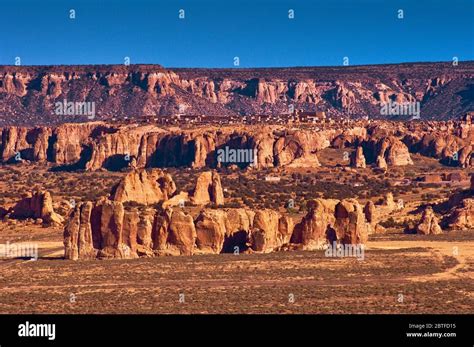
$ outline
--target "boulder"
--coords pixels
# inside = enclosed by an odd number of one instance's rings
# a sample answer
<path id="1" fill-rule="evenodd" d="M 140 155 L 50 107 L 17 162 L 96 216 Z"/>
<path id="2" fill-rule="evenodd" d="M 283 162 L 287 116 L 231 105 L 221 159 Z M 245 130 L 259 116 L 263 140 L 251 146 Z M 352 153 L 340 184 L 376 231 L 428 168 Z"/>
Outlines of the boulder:
<path id="1" fill-rule="evenodd" d="M 433 234 L 441 234 L 442 230 L 438 223 L 438 219 L 437 218 L 434 214 L 433 210 L 431 206 L 428 206 L 424 211 L 421 218 L 420 222 L 416 228 L 417 233 L 420 234 L 426 235 Z"/>
<path id="2" fill-rule="evenodd" d="M 25 197 L 12 207 L 11 217 L 20 219 L 31 218 L 42 218 L 44 226 L 57 226 L 62 225 L 64 218 L 54 211 L 53 206 L 52 198 L 49 192 L 44 190 L 40 190 L 32 193 L 28 193 Z"/>
<path id="3" fill-rule="evenodd" d="M 386 161 L 388 165 L 399 166 L 412 165 L 413 163 L 407 146 L 401 141 L 397 138 L 391 137 L 388 141 L 386 152 L 384 153 Z M 383 149 L 384 144 L 380 145 Z"/>
<path id="4" fill-rule="evenodd" d="M 366 168 L 366 162 L 362 146 L 358 146 L 356 150 L 351 154 L 350 161 L 350 165 L 351 167 L 360 168 Z"/>
<path id="5" fill-rule="evenodd" d="M 197 205 L 205 205 L 211 203 L 218 205 L 224 205 L 224 198 L 223 191 L 219 174 L 215 171 L 209 171 L 207 172 L 203 172 L 197 179 L 196 185 L 191 195 L 191 202 Z"/>
<path id="6" fill-rule="evenodd" d="M 383 201 L 382 202 L 382 206 L 388 210 L 388 211 L 392 211 L 397 209 L 397 205 L 394 200 L 393 195 L 391 192 L 388 192 L 384 197 Z"/>
<path id="7" fill-rule="evenodd" d="M 381 156 L 377 156 L 376 161 L 376 166 L 378 169 L 387 170 L 388 166 L 386 160 Z"/>
<path id="8" fill-rule="evenodd" d="M 467 198 L 462 200 L 460 204 L 456 207 L 454 209 L 447 219 L 448 221 L 448 225 L 450 229 L 459 230 L 470 230 L 474 229 L 474 198 Z"/>
<path id="9" fill-rule="evenodd" d="M 187 192 L 179 192 L 181 193 L 175 195 L 171 198 L 163 202 L 162 206 L 163 208 L 172 207 L 184 207 L 190 200 L 189 193 Z"/>
<path id="10" fill-rule="evenodd" d="M 119 202 L 134 202 L 139 204 L 148 205 L 168 200 L 176 191 L 176 186 L 171 176 L 158 169 L 146 170 L 142 169 L 140 170 L 134 170 L 127 174 L 112 190 L 110 199 Z"/>

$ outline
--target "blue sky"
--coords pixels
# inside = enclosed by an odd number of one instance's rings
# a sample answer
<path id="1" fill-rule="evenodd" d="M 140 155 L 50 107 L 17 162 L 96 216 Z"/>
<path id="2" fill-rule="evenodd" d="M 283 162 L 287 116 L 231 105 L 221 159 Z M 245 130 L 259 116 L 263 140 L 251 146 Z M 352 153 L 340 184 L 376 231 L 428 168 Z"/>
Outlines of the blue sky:
<path id="1" fill-rule="evenodd" d="M 252 0 L 145 0 L 123 1 L 101 0 L 43 0 L 0 0 L 0 11 L 2 19 L 2 32 L 0 36 L 0 65 L 13 65 L 16 57 L 20 57 L 22 65 L 87 64 L 122 64 L 125 57 L 130 57 L 131 63 L 161 64 L 167 67 L 234 67 L 234 57 L 240 57 L 240 67 L 314 66 L 327 65 L 342 65 L 343 57 L 348 57 L 350 65 L 427 61 L 451 61 L 455 55 L 461 60 L 474 60 L 474 0 Z M 76 10 L 76 20 L 69 19 L 69 9 Z M 185 19 L 178 19 L 179 9 L 185 9 Z M 294 9 L 295 19 L 289 19 L 287 12 Z M 397 18 L 399 8 L 404 11 L 404 19 Z"/>

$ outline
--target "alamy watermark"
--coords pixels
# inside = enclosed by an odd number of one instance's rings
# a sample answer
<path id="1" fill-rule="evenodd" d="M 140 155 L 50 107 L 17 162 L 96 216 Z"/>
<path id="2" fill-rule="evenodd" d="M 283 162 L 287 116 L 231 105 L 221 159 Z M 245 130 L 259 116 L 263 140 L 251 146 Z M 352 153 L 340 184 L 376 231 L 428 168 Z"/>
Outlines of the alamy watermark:
<path id="1" fill-rule="evenodd" d="M 329 244 L 325 245 L 325 256 L 328 257 L 339 257 L 337 258 L 352 257 L 357 258 L 357 260 L 364 261 L 364 252 L 365 246 L 362 244 L 339 244 L 335 241 L 331 244 L 333 245 Z"/>
<path id="2" fill-rule="evenodd" d="M 254 166 L 257 161 L 257 149 L 233 149 L 228 146 L 225 147 L 217 150 L 217 161 L 220 163 L 232 163 L 236 164 L 240 163 L 249 164 L 249 166 Z"/>
<path id="3" fill-rule="evenodd" d="M 387 103 L 381 103 L 380 114 L 386 116 L 411 116 L 415 119 L 420 119 L 420 102 L 403 102 L 401 103 L 391 101 Z"/>
<path id="4" fill-rule="evenodd" d="M 0 244 L 0 258 L 30 258 L 36 260 L 38 259 L 38 243 L 14 243 L 10 244 L 7 240 L 7 244 Z"/>
<path id="5" fill-rule="evenodd" d="M 18 325 L 18 337 L 47 337 L 49 341 L 55 340 L 56 332 L 56 324 L 52 323 L 45 324 L 31 323 L 28 320 L 24 323 Z"/>
<path id="6" fill-rule="evenodd" d="M 57 115 L 78 116 L 86 116 L 90 119 L 94 119 L 96 114 L 95 113 L 96 109 L 95 102 L 85 102 L 87 101 L 79 102 L 75 102 L 64 99 L 62 102 L 55 102 L 55 109 L 54 113 Z"/>

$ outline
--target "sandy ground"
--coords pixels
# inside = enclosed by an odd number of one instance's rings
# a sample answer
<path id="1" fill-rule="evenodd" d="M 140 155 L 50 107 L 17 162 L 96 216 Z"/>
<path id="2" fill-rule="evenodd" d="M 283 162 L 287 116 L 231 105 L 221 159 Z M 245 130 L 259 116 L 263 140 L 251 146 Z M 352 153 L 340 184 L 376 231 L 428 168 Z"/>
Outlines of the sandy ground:
<path id="1" fill-rule="evenodd" d="M 3 280 L 0 285 L 0 313 L 7 313 L 472 313 L 474 305 L 473 291 L 474 241 L 407 241 L 375 240 L 368 243 L 364 260 L 325 257 L 323 252 L 278 252 L 269 254 L 221 255 L 152 258 L 132 260 L 80 261 L 75 262 L 62 259 L 62 242 L 38 241 L 40 258 L 36 261 L 13 259 L 0 261 L 0 271 Z"/>
<path id="2" fill-rule="evenodd" d="M 446 281 L 454 279 L 474 280 L 474 273 L 470 267 L 470 265 L 474 264 L 474 242 L 472 241 L 455 242 L 441 241 L 424 241 L 422 246 L 429 250 L 435 259 L 441 260 L 443 256 L 454 257 L 458 263 L 458 264 L 444 271 L 427 275 L 410 277 L 409 280 L 418 282 L 437 281 L 442 280 Z M 373 241 L 368 243 L 368 250 L 373 249 L 394 249 L 399 250 L 420 247 L 420 241 Z"/>

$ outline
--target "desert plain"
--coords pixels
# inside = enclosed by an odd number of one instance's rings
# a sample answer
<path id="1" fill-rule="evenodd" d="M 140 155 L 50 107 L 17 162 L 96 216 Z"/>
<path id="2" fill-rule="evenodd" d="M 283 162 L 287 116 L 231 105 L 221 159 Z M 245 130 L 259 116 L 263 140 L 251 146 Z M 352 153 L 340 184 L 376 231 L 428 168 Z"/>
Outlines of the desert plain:
<path id="1" fill-rule="evenodd" d="M 73 246 L 65 233 L 76 207 L 86 201 L 100 201 L 101 197 L 117 197 L 117 184 L 126 189 L 137 189 L 136 182 L 130 187 L 124 184 L 126 175 L 158 169 L 130 167 L 130 163 L 114 169 L 56 169 L 58 164 L 31 160 L 3 164 L 0 168 L 2 200 L 5 212 L 1 225 L 0 244 L 36 244 L 39 258 L 3 258 L 0 262 L 0 313 L 7 313 L 353 313 L 471 313 L 474 301 L 474 246 L 473 229 L 467 225 L 455 226 L 451 215 L 471 193 L 470 166 L 447 165 L 433 155 L 397 150 L 392 163 L 381 167 L 375 163 L 359 164 L 353 143 L 370 144 L 369 134 L 332 134 L 328 144 L 317 150 L 317 164 L 312 160 L 310 165 L 275 165 L 271 167 L 250 167 L 222 166 L 209 169 L 205 164 L 162 168 L 173 180 L 175 186 L 169 200 L 180 192 L 189 192 L 184 205 L 175 202 L 170 208 L 191 216 L 196 222 L 203 210 L 249 209 L 255 212 L 271 210 L 297 223 L 309 213 L 308 200 L 356 199 L 361 207 L 372 201 L 378 217 L 368 229 L 358 224 L 370 225 L 368 219 L 347 222 L 354 227 L 355 238 L 366 237 L 363 259 L 355 257 L 328 257 L 320 246 L 290 245 L 295 241 L 290 234 L 280 243 L 272 239 L 273 228 L 262 226 L 265 241 L 249 243 L 245 251 L 235 253 L 233 248 L 225 251 L 221 242 L 219 250 L 214 247 L 220 241 L 203 237 L 203 231 L 216 232 L 216 228 L 206 227 L 200 231 L 197 221 L 198 240 L 189 245 L 193 250 L 169 247 L 170 239 L 156 248 L 150 240 L 150 249 L 142 250 L 146 237 L 139 238 L 130 248 L 139 256 L 96 250 L 93 256 L 81 256 L 81 244 L 73 257 L 71 253 Z M 20 197 L 30 198 L 33 191 L 47 191 L 55 214 L 61 217 L 59 222 L 48 221 L 39 217 L 16 218 L 13 213 Z M 207 172 L 218 173 L 224 201 L 216 204 L 211 201 L 194 203 L 197 179 Z M 431 205 L 442 232 L 431 232 L 437 228 L 418 228 L 423 222 L 422 214 Z M 304 143 L 299 147 L 287 146 L 278 160 L 294 161 L 299 149 L 310 144 Z M 140 214 L 150 207 L 125 200 L 124 207 Z M 320 216 L 316 215 L 315 230 L 306 237 L 325 237 L 326 226 L 316 226 Z M 374 127 L 393 131 L 393 125 L 382 122 Z M 407 152 L 411 163 L 396 166 L 396 159 L 406 160 Z M 449 206 L 443 206 L 456 194 L 463 195 Z M 211 243 L 211 250 L 201 251 L 206 240 Z M 462 222 L 471 221 L 470 217 L 463 217 Z M 138 198 L 134 192 L 127 197 Z"/>

